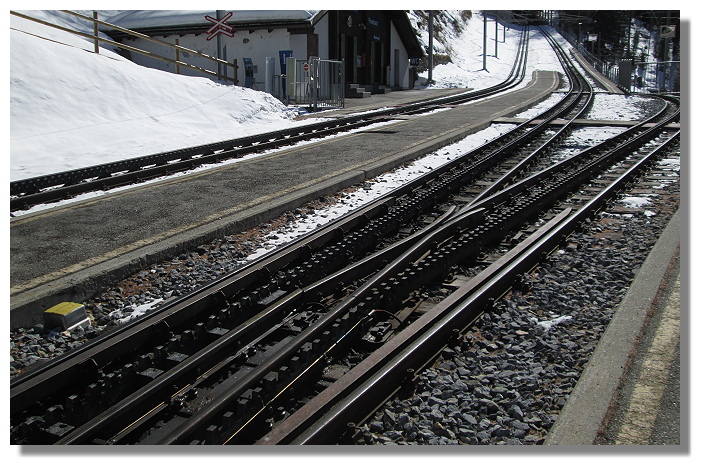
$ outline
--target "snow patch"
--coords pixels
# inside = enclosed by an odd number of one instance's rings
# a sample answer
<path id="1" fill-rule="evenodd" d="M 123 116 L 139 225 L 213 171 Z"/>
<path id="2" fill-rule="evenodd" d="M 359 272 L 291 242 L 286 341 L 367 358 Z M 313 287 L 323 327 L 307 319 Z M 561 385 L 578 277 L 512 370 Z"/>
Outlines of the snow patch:
<path id="1" fill-rule="evenodd" d="M 646 205 L 650 204 L 651 200 L 646 197 L 629 196 L 622 198 L 619 202 L 624 205 L 628 207 L 639 208 Z"/>
<path id="2" fill-rule="evenodd" d="M 144 304 L 133 307 L 135 308 L 127 316 L 123 316 L 122 312 L 124 308 L 110 313 L 116 318 L 118 324 L 124 324 L 130 322 L 146 313 L 158 304 L 164 301 L 164 299 L 160 298 Z"/>
<path id="3" fill-rule="evenodd" d="M 555 326 L 569 320 L 573 318 L 571 315 L 563 315 L 556 318 L 551 319 L 542 321 L 538 321 L 535 317 L 533 320 L 536 321 L 536 326 L 542 328 L 544 332 L 546 332 Z"/>

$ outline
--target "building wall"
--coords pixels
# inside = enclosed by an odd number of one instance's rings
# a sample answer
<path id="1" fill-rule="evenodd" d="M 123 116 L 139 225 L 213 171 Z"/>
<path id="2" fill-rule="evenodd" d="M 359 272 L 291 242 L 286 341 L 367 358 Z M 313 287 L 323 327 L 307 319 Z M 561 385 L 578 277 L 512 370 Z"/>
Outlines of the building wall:
<path id="1" fill-rule="evenodd" d="M 332 59 L 345 60 L 345 82 L 365 85 L 398 85 L 403 88 L 409 88 L 410 78 L 409 54 L 392 22 L 389 12 L 379 10 L 343 10 L 329 12 L 329 21 L 328 47 L 329 55 Z M 395 50 L 399 52 L 395 58 Z"/>
<path id="2" fill-rule="evenodd" d="M 292 29 L 282 28 L 247 30 L 236 30 L 232 38 L 221 34 L 221 58 L 231 63 L 236 59 L 238 64 L 237 77 L 239 86 L 246 86 L 244 58 L 250 58 L 254 66 L 255 89 L 265 89 L 265 58 L 270 57 L 275 59 L 274 74 L 280 74 L 279 50 L 292 50 L 295 58 L 302 59 L 315 55 L 323 59 L 345 60 L 345 82 L 352 83 L 398 86 L 408 89 L 410 82 L 409 55 L 387 11 L 331 11 L 316 23 L 313 30 L 302 27 Z M 207 25 L 203 25 L 203 34 L 192 34 L 161 36 L 156 38 L 173 44 L 178 39 L 181 46 L 216 57 L 217 37 L 207 41 Z M 158 55 L 175 59 L 175 50 L 140 38 L 126 38 L 122 42 Z M 175 73 L 177 65 L 132 52 L 131 57 L 134 62 L 146 66 Z M 214 72 L 218 72 L 217 62 L 180 51 L 180 61 Z M 182 66 L 178 72 L 185 75 L 215 78 L 199 71 Z M 221 72 L 232 78 L 233 67 L 222 66 Z"/>
<path id="3" fill-rule="evenodd" d="M 329 14 L 327 14 L 314 26 L 314 32 L 318 37 L 318 56 L 323 59 L 331 59 L 329 44 L 328 37 L 329 39 Z"/>
<path id="4" fill-rule="evenodd" d="M 294 57 L 307 58 L 307 34 L 291 34 L 285 29 L 260 29 L 252 31 L 236 31 L 233 38 L 221 34 L 222 58 L 230 63 L 237 58 L 238 66 L 237 77 L 241 86 L 245 86 L 245 70 L 243 59 L 250 58 L 256 68 L 254 75 L 256 89 L 264 90 L 265 57 L 275 57 L 275 73 L 279 75 L 279 50 L 293 50 Z M 173 44 L 178 37 L 179 45 L 213 57 L 217 57 L 217 38 L 207 41 L 207 34 L 198 34 L 174 35 L 157 38 Z M 124 43 L 164 57 L 175 59 L 174 49 L 140 38 L 123 39 Z M 137 53 L 132 51 L 131 57 L 134 62 L 145 66 L 176 73 L 176 65 Z M 214 72 L 218 71 L 216 62 L 184 52 L 180 52 L 180 61 Z M 180 73 L 184 75 L 215 78 L 199 71 L 180 66 Z M 223 66 L 228 76 L 232 77 L 232 67 Z"/>
<path id="5" fill-rule="evenodd" d="M 398 85 L 403 88 L 414 87 L 410 85 L 409 78 L 410 69 L 408 52 L 405 48 L 397 31 L 393 24 L 391 25 L 390 52 L 390 57 L 389 62 L 391 69 L 391 73 L 389 85 L 394 86 Z M 395 50 L 398 51 L 398 57 L 395 58 Z M 396 64 L 398 61 L 398 67 Z"/>

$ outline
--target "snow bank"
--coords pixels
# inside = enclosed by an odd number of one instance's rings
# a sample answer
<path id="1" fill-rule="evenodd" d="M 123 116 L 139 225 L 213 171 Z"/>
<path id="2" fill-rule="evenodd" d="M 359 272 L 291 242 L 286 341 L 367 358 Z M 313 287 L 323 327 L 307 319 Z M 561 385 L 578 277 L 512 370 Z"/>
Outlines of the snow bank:
<path id="1" fill-rule="evenodd" d="M 14 180 L 112 161 L 233 138 L 298 125 L 292 119 L 295 113 L 268 94 L 241 87 L 220 84 L 205 78 L 181 76 L 139 66 L 107 50 L 101 50 L 101 54 L 92 54 L 93 43 L 78 36 L 12 16 L 11 23 L 10 85 L 10 129 L 11 133 L 10 180 Z M 60 13 L 32 12 L 31 16 L 51 17 L 57 22 L 62 18 Z M 73 17 L 67 21 L 75 28 Z"/>

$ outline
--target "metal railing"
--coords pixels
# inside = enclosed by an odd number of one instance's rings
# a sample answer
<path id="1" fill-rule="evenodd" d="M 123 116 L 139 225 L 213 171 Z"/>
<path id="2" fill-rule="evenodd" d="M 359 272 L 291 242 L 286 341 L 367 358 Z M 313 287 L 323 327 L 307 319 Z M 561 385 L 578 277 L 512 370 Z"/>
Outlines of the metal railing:
<path id="1" fill-rule="evenodd" d="M 591 64 L 593 68 L 614 83 L 618 85 L 619 83 L 619 67 L 599 59 L 592 54 L 583 44 L 578 44 L 575 46 L 578 53 L 585 58 L 587 62 Z"/>
<path id="2" fill-rule="evenodd" d="M 286 90 L 279 90 L 280 95 L 276 95 L 283 101 L 303 106 L 317 110 L 328 108 L 343 108 L 345 95 L 344 61 L 325 60 L 316 57 L 312 57 L 307 60 L 290 58 L 287 65 Z M 279 81 L 275 78 L 274 83 Z"/>
<path id="3" fill-rule="evenodd" d="M 67 10 L 60 11 L 83 19 L 93 23 L 93 34 L 89 34 L 42 20 L 14 11 L 10 11 L 11 14 L 37 23 L 94 40 L 94 53 L 99 53 L 99 42 L 105 43 L 115 47 L 148 56 L 155 59 L 175 64 L 178 73 L 180 67 L 192 69 L 221 80 L 231 81 L 237 85 L 237 63 L 236 59 L 232 63 L 199 52 L 188 48 L 150 37 L 144 34 L 102 21 L 97 19 L 97 13 L 92 17 L 87 16 Z M 101 37 L 98 33 L 98 24 L 142 39 L 172 48 L 175 55 L 174 59 L 169 58 L 125 44 Z M 232 69 L 232 78 L 226 70 L 225 75 L 183 62 L 180 56 L 180 52 L 185 52 L 189 54 L 211 60 L 216 64 L 221 64 Z"/>

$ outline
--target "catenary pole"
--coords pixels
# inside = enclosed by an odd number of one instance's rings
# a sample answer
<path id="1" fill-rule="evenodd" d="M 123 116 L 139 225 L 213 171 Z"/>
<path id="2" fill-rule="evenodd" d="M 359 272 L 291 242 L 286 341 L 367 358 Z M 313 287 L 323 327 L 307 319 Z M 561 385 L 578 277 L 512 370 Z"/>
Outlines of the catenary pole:
<path id="1" fill-rule="evenodd" d="M 495 11 L 495 57 L 498 58 L 498 11 Z"/>
<path id="2" fill-rule="evenodd" d="M 486 64 L 486 55 L 487 43 L 486 39 L 487 35 L 487 17 L 485 12 L 483 10 L 483 67 L 482 71 L 483 70 L 487 71 Z"/>

